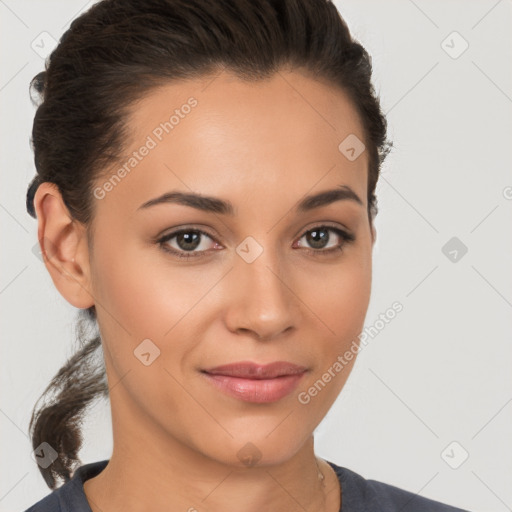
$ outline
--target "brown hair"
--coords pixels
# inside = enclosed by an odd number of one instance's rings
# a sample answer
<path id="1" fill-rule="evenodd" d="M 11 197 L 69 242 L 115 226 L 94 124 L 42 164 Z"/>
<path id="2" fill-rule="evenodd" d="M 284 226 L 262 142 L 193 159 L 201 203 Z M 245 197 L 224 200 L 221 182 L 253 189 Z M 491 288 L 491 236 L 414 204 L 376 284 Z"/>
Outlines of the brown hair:
<path id="1" fill-rule="evenodd" d="M 311 77 L 338 87 L 348 94 L 362 120 L 369 159 L 367 200 L 370 223 L 377 212 L 375 190 L 382 163 L 392 144 L 386 138 L 386 122 L 371 80 L 372 71 L 371 58 L 361 44 L 354 40 L 335 6 L 329 0 L 221 0 L 210 2 L 201 0 L 102 0 L 74 20 L 47 61 L 45 70 L 33 77 L 30 88 L 40 97 L 32 129 L 32 143 L 37 174 L 28 187 L 26 202 L 28 213 L 36 219 L 33 198 L 39 184 L 46 181 L 56 184 L 72 217 L 90 227 L 94 214 L 93 185 L 107 166 L 120 157 L 126 134 L 126 114 L 131 104 L 158 85 L 177 79 L 192 79 L 215 73 L 224 68 L 243 80 L 252 81 L 265 79 L 282 69 L 299 69 Z M 93 360 L 96 349 L 102 345 L 98 334 L 84 344 L 63 366 L 41 396 L 47 403 L 41 407 L 34 406 L 29 428 L 34 449 L 46 441 L 57 453 L 57 459 L 46 468 L 39 468 L 48 486 L 54 490 L 57 477 L 67 482 L 79 461 L 78 455 L 82 442 L 80 423 L 86 408 L 96 397 L 109 395 L 103 362 Z M 94 306 L 80 312 L 85 321 L 96 323 L 96 312 Z"/>

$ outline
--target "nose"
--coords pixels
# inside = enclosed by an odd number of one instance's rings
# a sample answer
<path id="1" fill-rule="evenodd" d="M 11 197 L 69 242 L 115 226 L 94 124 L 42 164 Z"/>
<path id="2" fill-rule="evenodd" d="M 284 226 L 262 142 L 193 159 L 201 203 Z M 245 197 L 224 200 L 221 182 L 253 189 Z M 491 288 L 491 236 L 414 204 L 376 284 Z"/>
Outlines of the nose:
<path id="1" fill-rule="evenodd" d="M 296 328 L 299 320 L 299 298 L 294 294 L 290 276 L 285 272 L 279 270 L 280 266 L 276 258 L 272 255 L 270 250 L 264 250 L 262 254 L 251 264 L 236 256 L 234 269 L 230 272 L 227 309 L 225 319 L 228 329 L 232 332 L 249 334 L 259 340 L 272 340 Z"/>

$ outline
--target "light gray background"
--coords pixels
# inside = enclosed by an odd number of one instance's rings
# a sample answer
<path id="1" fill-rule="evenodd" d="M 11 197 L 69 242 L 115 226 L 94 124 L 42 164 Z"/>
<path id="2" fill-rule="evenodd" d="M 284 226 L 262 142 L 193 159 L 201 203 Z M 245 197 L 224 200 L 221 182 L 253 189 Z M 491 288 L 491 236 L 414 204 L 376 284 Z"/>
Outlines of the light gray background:
<path id="1" fill-rule="evenodd" d="M 370 477 L 473 511 L 512 511 L 512 395 L 511 376 L 512 240 L 511 219 L 512 201 L 511 144 L 512 140 L 511 1 L 339 0 L 335 3 L 354 33 L 373 55 L 375 78 L 395 146 L 385 166 L 377 190 L 379 202 L 372 297 L 366 320 L 368 327 L 397 300 L 405 307 L 361 352 L 350 380 L 315 435 L 318 455 Z M 31 252 L 37 240 L 37 222 L 25 212 L 25 190 L 35 172 L 29 142 L 34 110 L 28 95 L 29 80 L 43 68 L 43 60 L 30 45 L 52 43 L 44 31 L 57 39 L 86 4 L 82 0 L 38 1 L 0 0 L 0 29 L 1 187 L 0 191 L 1 255 L 0 297 L 2 342 L 0 424 L 1 430 L 0 511 L 24 510 L 49 492 L 32 458 L 28 426 L 32 405 L 71 352 L 77 311 L 58 294 L 42 262 Z M 112 447 L 109 404 L 99 401 L 86 418 L 84 447 L 80 453 L 83 464 L 109 457 Z M 454 263 L 441 250 L 454 235 L 468 247 L 468 253 Z M 466 450 L 470 457 L 457 469 L 451 469 L 441 454 L 453 440 L 458 443 L 448 457 L 453 466 Z M 454 31 L 467 41 L 469 48 L 455 59 L 464 42 Z"/>

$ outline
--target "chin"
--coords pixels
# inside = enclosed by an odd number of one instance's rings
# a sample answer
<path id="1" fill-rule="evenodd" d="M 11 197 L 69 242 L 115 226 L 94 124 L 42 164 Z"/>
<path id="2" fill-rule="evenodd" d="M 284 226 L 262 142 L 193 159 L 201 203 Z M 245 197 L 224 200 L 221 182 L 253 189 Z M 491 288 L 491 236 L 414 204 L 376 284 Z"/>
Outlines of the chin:
<path id="1" fill-rule="evenodd" d="M 303 447 L 305 442 L 313 434 L 309 432 L 303 432 L 291 431 L 291 427 L 278 426 L 282 418 L 272 423 L 272 427 L 268 428 L 269 422 L 266 423 L 265 429 L 259 430 L 253 429 L 235 432 L 229 431 L 234 437 L 222 436 L 222 440 L 218 439 L 212 439 L 212 445 L 203 451 L 204 454 L 224 464 L 240 468 L 263 467 L 283 464 L 297 453 Z M 210 449 L 215 446 L 214 452 Z"/>

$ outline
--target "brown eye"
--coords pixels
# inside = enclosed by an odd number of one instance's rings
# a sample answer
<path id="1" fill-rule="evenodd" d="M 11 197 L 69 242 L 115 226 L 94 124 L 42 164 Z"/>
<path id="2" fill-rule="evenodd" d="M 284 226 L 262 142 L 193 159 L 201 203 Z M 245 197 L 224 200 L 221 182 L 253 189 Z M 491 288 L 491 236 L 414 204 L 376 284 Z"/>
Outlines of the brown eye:
<path id="1" fill-rule="evenodd" d="M 192 258 L 204 255 L 207 251 L 206 249 L 197 251 L 196 250 L 201 244 L 205 237 L 213 241 L 212 237 L 202 230 L 188 228 L 170 233 L 159 239 L 158 242 L 162 249 L 175 255 L 182 258 Z M 176 239 L 175 243 L 177 247 L 169 246 L 168 242 L 174 239 Z"/>
<path id="2" fill-rule="evenodd" d="M 157 242 L 163 250 L 177 257 L 188 259 L 205 256 L 209 251 L 206 243 L 202 244 L 205 238 L 213 241 L 217 243 L 209 234 L 199 229 L 186 228 L 172 232 L 160 238 Z M 306 231 L 299 240 L 305 239 L 309 248 L 300 244 L 298 248 L 303 248 L 307 251 L 316 255 L 323 255 L 330 254 L 335 251 L 341 251 L 346 244 L 355 241 L 355 236 L 347 232 L 335 227 L 322 225 Z M 338 243 L 330 247 L 328 245 L 332 238 L 331 232 L 335 234 L 334 240 L 339 239 Z M 206 245 L 202 250 L 195 250 L 202 246 Z M 169 242 L 175 239 L 173 247 Z"/>
<path id="3" fill-rule="evenodd" d="M 307 231 L 299 240 L 305 239 L 306 243 L 313 249 L 304 248 L 307 250 L 314 253 L 331 253 L 334 251 L 340 251 L 346 243 L 354 242 L 355 236 L 341 229 L 330 226 L 318 226 Z M 335 233 L 335 240 L 337 236 L 342 241 L 332 246 L 327 248 L 327 245 L 331 240 L 330 232 Z"/>

